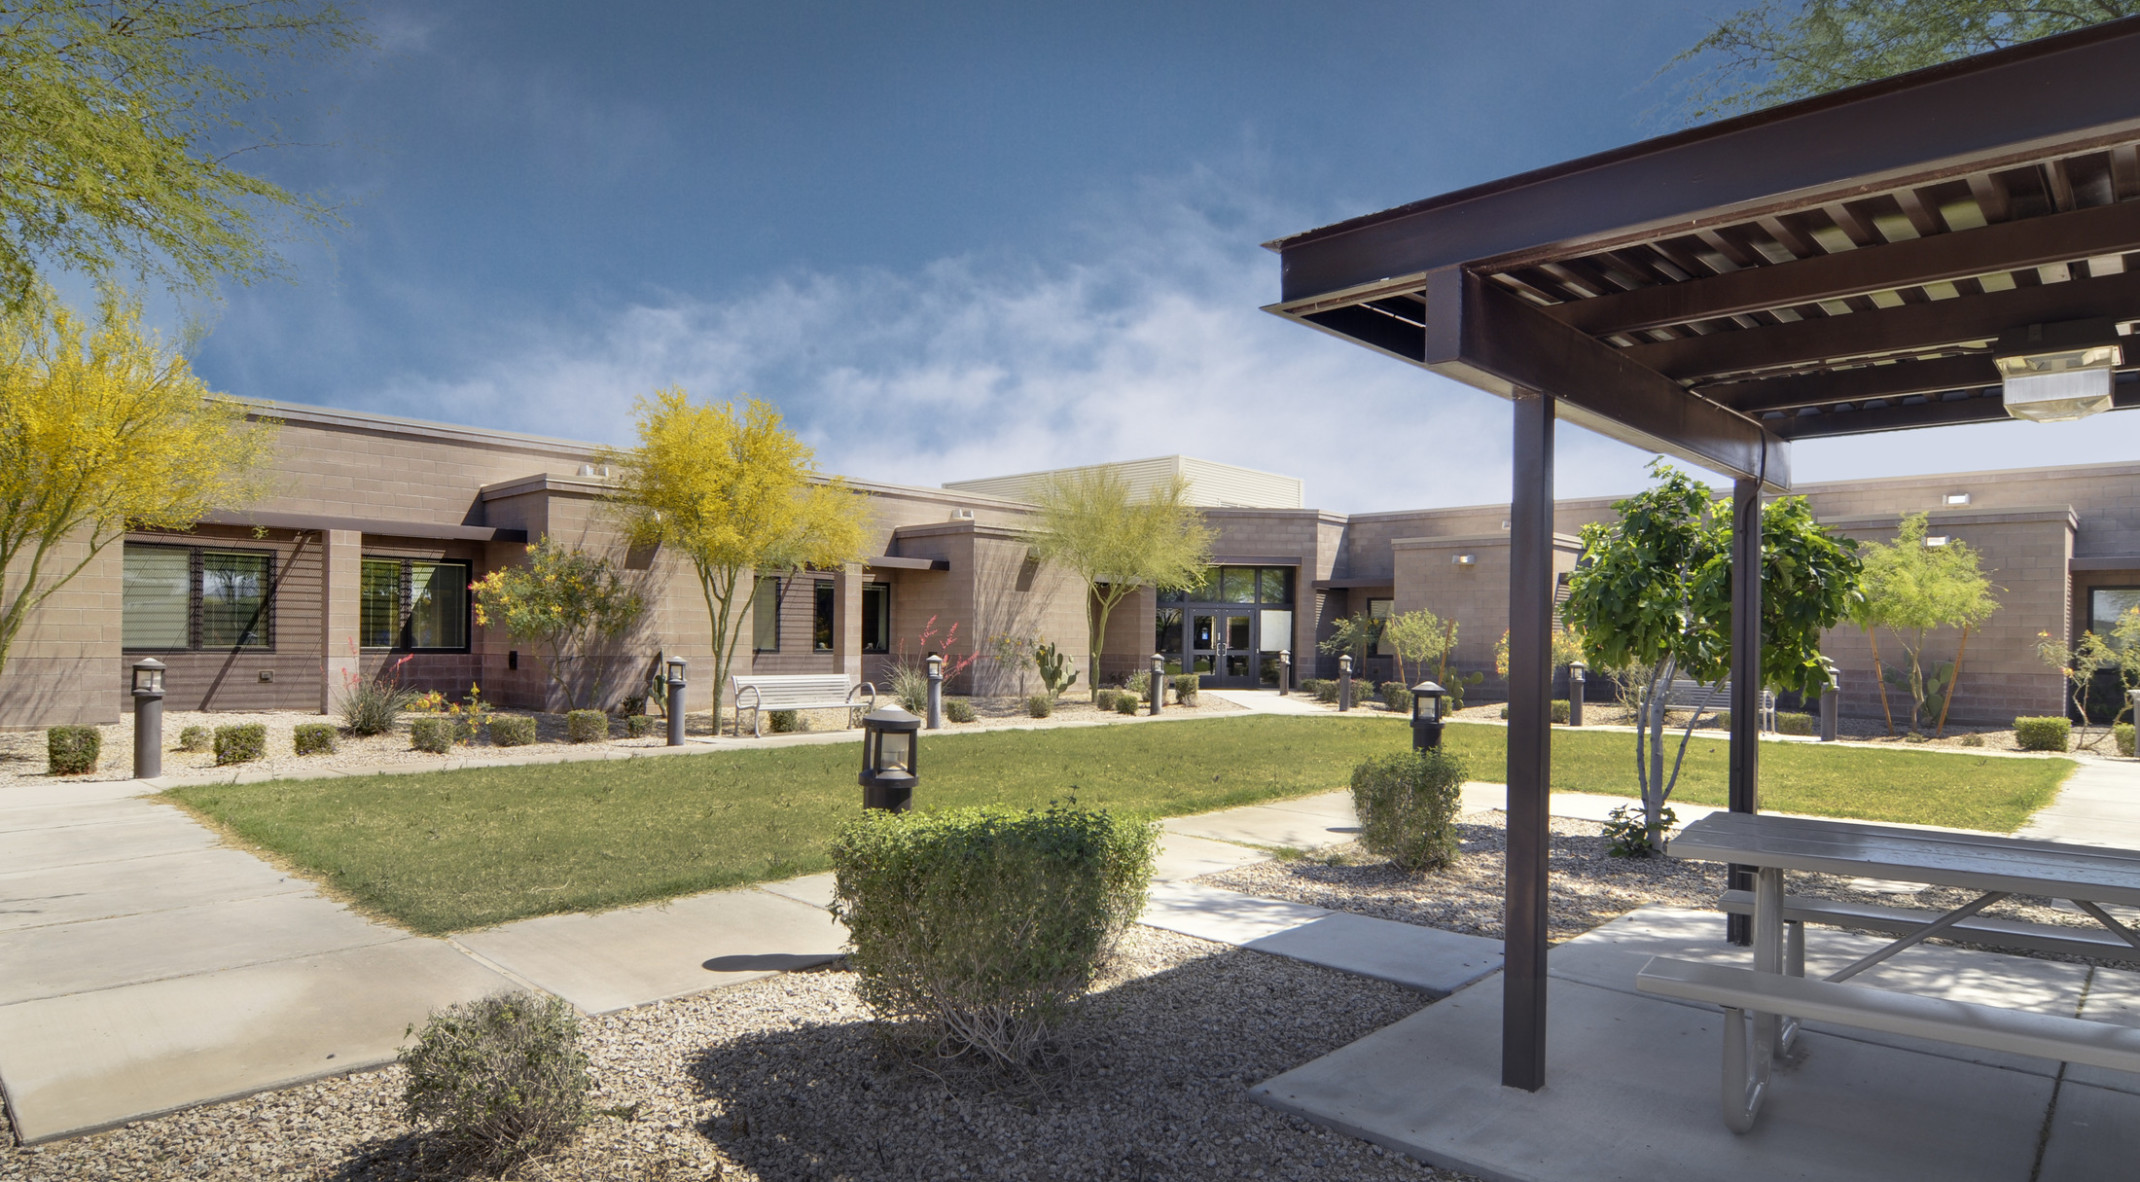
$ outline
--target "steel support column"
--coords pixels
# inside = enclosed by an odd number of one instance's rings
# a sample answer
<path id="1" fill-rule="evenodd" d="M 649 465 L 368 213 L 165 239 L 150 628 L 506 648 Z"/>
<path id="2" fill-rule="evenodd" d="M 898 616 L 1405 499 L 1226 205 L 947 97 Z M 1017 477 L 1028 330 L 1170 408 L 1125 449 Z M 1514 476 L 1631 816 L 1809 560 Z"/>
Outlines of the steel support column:
<path id="1" fill-rule="evenodd" d="M 1735 481 L 1732 504 L 1732 590 L 1729 794 L 1731 812 L 1758 813 L 1760 705 L 1763 682 L 1761 659 L 1761 481 L 1743 478 Z M 1736 915 L 1727 918 L 1727 939 L 1742 946 L 1750 941 L 1749 917 Z M 1728 871 L 1728 885 L 1735 890 L 1753 889 L 1753 868 L 1733 864 Z"/>
<path id="2" fill-rule="evenodd" d="M 1549 395 L 1518 389 L 1513 405 L 1514 437 L 1510 537 L 1509 638 L 1510 650 L 1507 774 L 1504 975 L 1503 1085 L 1534 1091 L 1544 1086 L 1546 1058 L 1548 905 L 1547 880 L 1552 607 L 1553 466 L 1554 401 Z"/>

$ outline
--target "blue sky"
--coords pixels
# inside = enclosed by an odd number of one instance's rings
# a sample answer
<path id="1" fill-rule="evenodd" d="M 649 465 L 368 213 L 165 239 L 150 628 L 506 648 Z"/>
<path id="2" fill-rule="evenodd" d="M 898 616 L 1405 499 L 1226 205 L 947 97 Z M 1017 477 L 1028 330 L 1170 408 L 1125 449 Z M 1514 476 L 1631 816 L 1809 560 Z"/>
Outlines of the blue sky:
<path id="1" fill-rule="evenodd" d="M 1176 451 L 1305 477 L 1310 504 L 1349 512 L 1507 499 L 1506 404 L 1258 312 L 1278 291 L 1267 239 L 1668 130 L 1670 93 L 1652 75 L 1734 3 L 1664 0 L 1568 3 L 883 4 L 448 2 L 367 6 L 376 48 L 301 77 L 272 111 L 305 146 L 256 157 L 264 173 L 339 204 L 346 226 L 287 246 L 291 280 L 229 290 L 206 318 L 195 364 L 219 390 L 625 444 L 634 397 L 673 383 L 704 399 L 753 394 L 776 402 L 832 472 L 916 484 Z M 2128 458 L 2140 443 L 2140 415 L 2060 427 L 2016 423 L 1799 446 L 1800 480 Z M 1647 456 L 1564 426 L 1557 472 L 1564 496 L 1630 491 Z"/>

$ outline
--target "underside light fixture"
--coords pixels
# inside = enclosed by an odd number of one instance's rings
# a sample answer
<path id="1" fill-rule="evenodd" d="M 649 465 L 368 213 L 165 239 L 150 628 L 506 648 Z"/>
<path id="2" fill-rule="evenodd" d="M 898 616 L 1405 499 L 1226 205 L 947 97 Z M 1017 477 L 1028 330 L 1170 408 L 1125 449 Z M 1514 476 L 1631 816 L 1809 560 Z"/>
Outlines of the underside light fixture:
<path id="1" fill-rule="evenodd" d="M 2014 418 L 2040 422 L 2058 422 L 2082 418 L 2112 408 L 2113 372 L 2124 360 L 2116 323 L 2108 318 L 2032 325 L 2004 333 L 1995 344 L 1994 361 L 2002 376 L 2004 409 Z"/>
<path id="2" fill-rule="evenodd" d="M 1965 492 L 1945 494 L 1943 503 L 1948 506 L 1967 506 L 1971 504 L 1972 494 Z"/>
<path id="3" fill-rule="evenodd" d="M 1923 544 L 1927 548 L 1943 548 L 1949 544 L 1950 538 L 1944 535 L 1929 535 L 1924 537 Z"/>
<path id="4" fill-rule="evenodd" d="M 1473 554 L 1465 553 L 1453 555 L 1453 564 L 1461 566 L 1471 566 L 1476 564 L 1476 556 Z"/>

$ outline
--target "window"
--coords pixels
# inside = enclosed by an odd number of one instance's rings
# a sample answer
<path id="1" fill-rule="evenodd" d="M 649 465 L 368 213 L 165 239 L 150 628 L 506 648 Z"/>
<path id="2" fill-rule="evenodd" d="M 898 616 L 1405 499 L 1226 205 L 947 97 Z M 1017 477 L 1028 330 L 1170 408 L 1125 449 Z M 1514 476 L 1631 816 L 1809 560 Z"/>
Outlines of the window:
<path id="1" fill-rule="evenodd" d="M 122 561 L 122 646 L 130 650 L 177 651 L 272 647 L 272 589 L 273 555 L 269 552 L 125 543 Z"/>
<path id="2" fill-rule="evenodd" d="M 779 624 L 780 580 L 776 577 L 760 577 L 755 584 L 752 602 L 754 652 L 777 652 L 779 648 Z"/>
<path id="3" fill-rule="evenodd" d="M 1178 607 L 1160 607 L 1156 613 L 1155 651 L 1164 654 L 1178 654 L 1182 651 L 1183 629 L 1183 611 Z"/>
<path id="4" fill-rule="evenodd" d="M 364 648 L 445 651 L 467 651 L 469 643 L 471 563 L 455 561 L 390 558 L 364 558 L 360 568 L 360 643 Z"/>
<path id="5" fill-rule="evenodd" d="M 1200 584 L 1181 591 L 1161 591 L 1158 596 L 1159 603 L 1170 604 L 1186 602 L 1243 604 L 1248 603 L 1264 603 L 1289 608 L 1293 605 L 1295 569 L 1291 567 L 1256 567 L 1215 566 L 1205 568 Z"/>
<path id="6" fill-rule="evenodd" d="M 864 584 L 862 595 L 862 651 L 866 653 L 889 653 L 891 633 L 889 611 L 891 587 L 888 583 L 874 582 Z"/>
<path id="7" fill-rule="evenodd" d="M 2126 612 L 2140 606 L 2140 588 L 2094 588 L 2090 594 L 2090 621 L 2088 629 L 2115 645 L 2114 632 L 2120 617 Z"/>
<path id="8" fill-rule="evenodd" d="M 814 584 L 813 651 L 820 653 L 831 653 L 835 647 L 835 584 L 828 580 L 817 580 Z"/>
<path id="9" fill-rule="evenodd" d="M 1392 614 L 1392 600 L 1387 598 L 1369 598 L 1366 602 L 1369 616 L 1378 622 L 1375 642 L 1369 651 L 1372 656 L 1392 656 L 1393 652 L 1382 642 L 1382 630 Z"/>

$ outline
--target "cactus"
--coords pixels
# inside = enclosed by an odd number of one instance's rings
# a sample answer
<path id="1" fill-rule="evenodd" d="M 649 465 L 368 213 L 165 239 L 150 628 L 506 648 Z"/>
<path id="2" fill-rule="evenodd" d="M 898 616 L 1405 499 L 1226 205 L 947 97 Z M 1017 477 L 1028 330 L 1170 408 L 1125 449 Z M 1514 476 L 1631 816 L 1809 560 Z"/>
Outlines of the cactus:
<path id="1" fill-rule="evenodd" d="M 1051 643 L 1043 643 L 1036 647 L 1034 654 L 1035 665 L 1041 679 L 1051 698 L 1058 698 L 1076 683 L 1080 674 L 1071 667 L 1072 662 L 1062 654 L 1058 647 Z"/>

